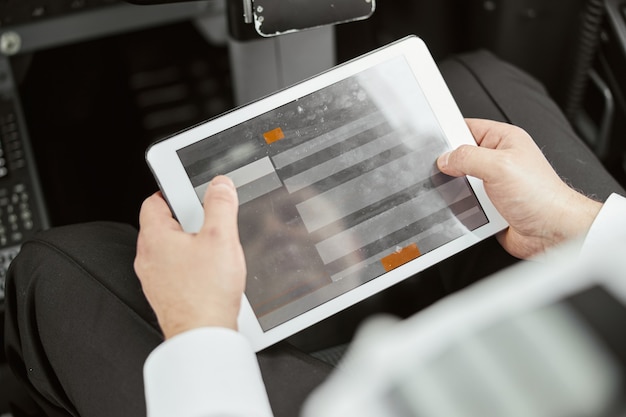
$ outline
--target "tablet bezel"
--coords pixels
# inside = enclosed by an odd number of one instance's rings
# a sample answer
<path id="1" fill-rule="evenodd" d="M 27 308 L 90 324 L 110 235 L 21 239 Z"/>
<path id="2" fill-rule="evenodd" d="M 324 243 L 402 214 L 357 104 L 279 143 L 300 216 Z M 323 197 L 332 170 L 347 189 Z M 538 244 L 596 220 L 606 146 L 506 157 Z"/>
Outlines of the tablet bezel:
<path id="1" fill-rule="evenodd" d="M 413 35 L 343 64 L 302 82 L 171 136 L 150 146 L 146 153 L 146 159 L 173 213 L 186 232 L 197 232 L 202 227 L 204 212 L 193 186 L 177 153 L 178 150 L 335 83 L 376 65 L 399 56 L 405 58 L 451 148 L 455 148 L 463 144 L 476 145 L 472 136 L 428 49 L 422 40 Z M 466 177 L 488 220 L 488 223 L 403 265 L 365 283 L 267 331 L 263 331 L 249 303 L 244 295 L 238 321 L 240 331 L 248 337 L 255 351 L 263 349 L 417 273 L 504 229 L 507 225 L 488 198 L 480 180 L 472 177 Z"/>

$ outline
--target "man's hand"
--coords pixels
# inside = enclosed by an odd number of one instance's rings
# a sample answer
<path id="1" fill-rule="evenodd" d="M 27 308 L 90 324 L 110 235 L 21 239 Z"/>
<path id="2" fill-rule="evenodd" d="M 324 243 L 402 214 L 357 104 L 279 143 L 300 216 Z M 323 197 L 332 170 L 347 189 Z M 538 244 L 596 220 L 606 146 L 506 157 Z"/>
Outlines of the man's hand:
<path id="1" fill-rule="evenodd" d="M 479 147 L 464 145 L 453 151 L 440 156 L 437 161 L 438 168 L 446 174 L 454 176 L 470 175 L 483 180 L 486 192 L 497 209 L 511 226 L 498 235 L 499 242 L 513 256 L 527 258 L 562 242 L 586 233 L 601 208 L 602 204 L 592 200 L 573 190 L 561 180 L 532 139 L 524 130 L 508 124 L 484 120 L 468 119 L 467 123 Z"/>
<path id="2" fill-rule="evenodd" d="M 246 270 L 244 257 L 238 234 L 237 222 L 238 200 L 233 183 L 226 177 L 220 176 L 213 179 L 205 194 L 204 201 L 205 220 L 202 229 L 196 234 L 185 233 L 172 215 L 167 204 L 159 192 L 144 200 L 140 214 L 140 229 L 134 266 L 146 296 L 156 314 L 165 337 L 169 338 L 190 329 L 207 326 L 218 326 L 236 329 L 241 300 L 245 285 Z"/>

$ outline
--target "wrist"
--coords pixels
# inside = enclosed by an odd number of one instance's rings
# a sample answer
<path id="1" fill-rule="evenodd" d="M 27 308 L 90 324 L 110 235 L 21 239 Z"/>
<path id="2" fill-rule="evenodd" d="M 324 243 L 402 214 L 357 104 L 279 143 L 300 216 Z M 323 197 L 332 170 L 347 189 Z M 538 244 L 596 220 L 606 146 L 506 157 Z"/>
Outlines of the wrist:
<path id="1" fill-rule="evenodd" d="M 555 245 L 586 235 L 602 207 L 602 203 L 594 200 L 574 190 L 569 189 L 569 197 L 562 200 L 561 210 L 557 212 L 559 217 L 554 224 L 557 226 L 554 231 Z"/>
<path id="2" fill-rule="evenodd" d="M 170 339 L 180 334 L 193 330 L 197 329 L 210 327 L 215 328 L 222 328 L 237 331 L 237 327 L 236 322 L 227 323 L 224 321 L 204 321 L 200 322 L 188 322 L 182 323 L 175 325 L 160 325 L 165 339 Z"/>
<path id="3" fill-rule="evenodd" d="M 164 317 L 158 317 L 160 326 L 165 339 L 169 339 L 179 334 L 192 330 L 200 328 L 211 327 L 225 328 L 238 331 L 237 319 L 236 315 L 215 312 L 211 314 L 205 311 L 196 314 L 188 311 L 181 314 L 171 315 Z"/>

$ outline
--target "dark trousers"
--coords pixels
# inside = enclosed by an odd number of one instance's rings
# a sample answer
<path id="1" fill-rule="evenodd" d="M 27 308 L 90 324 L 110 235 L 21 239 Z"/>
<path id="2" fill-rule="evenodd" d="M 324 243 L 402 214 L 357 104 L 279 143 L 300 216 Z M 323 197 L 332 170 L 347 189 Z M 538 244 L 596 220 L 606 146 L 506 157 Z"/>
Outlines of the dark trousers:
<path id="1" fill-rule="evenodd" d="M 131 226 L 109 223 L 90 223 L 57 228 L 45 232 L 24 245 L 20 254 L 12 264 L 7 282 L 6 351 L 12 369 L 48 416 L 145 416 L 142 369 L 145 358 L 163 340 L 155 316 L 144 297 L 133 268 L 137 232 Z M 464 115 L 506 121 L 523 127 L 532 135 L 560 175 L 575 188 L 602 201 L 612 192 L 624 192 L 577 137 L 558 108 L 534 79 L 483 51 L 455 57 L 441 63 L 441 70 Z M 490 239 L 439 265 L 426 273 L 399 285 L 402 291 L 391 289 L 374 301 L 369 300 L 346 313 L 361 317 L 385 309 L 387 299 L 394 305 L 407 305 L 398 314 L 410 314 L 446 295 L 516 261 Z M 284 342 L 260 353 L 258 357 L 275 416 L 296 416 L 304 399 L 328 374 L 333 368 Z M 329 329 L 342 334 L 341 320 L 330 319 L 308 333 Z M 306 334 L 292 338 L 295 343 L 307 339 Z"/>

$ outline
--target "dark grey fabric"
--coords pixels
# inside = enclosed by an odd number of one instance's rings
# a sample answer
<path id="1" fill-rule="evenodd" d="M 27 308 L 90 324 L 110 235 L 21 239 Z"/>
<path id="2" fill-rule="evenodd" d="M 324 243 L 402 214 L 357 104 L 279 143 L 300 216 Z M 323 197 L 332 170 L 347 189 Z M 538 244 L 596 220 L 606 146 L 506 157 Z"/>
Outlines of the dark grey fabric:
<path id="1" fill-rule="evenodd" d="M 135 252 L 136 232 L 132 227 L 109 223 L 79 225 L 52 229 L 25 244 L 9 270 L 7 282 L 6 349 L 9 364 L 49 416 L 79 416 L 145 415 L 143 392 L 142 366 L 146 357 L 162 340 L 154 315 L 145 299 L 132 267 Z"/>
<path id="2" fill-rule="evenodd" d="M 137 232 L 131 226 L 103 222 L 83 224 L 52 229 L 27 242 L 10 269 L 7 290 L 6 348 L 9 362 L 21 381 L 25 383 L 32 395 L 49 416 L 145 416 L 142 372 L 143 364 L 148 355 L 163 339 L 154 314 L 144 296 L 133 269 Z M 330 373 L 330 366 L 285 344 L 280 344 L 257 355 L 275 416 L 296 416 L 304 398 Z"/>
<path id="3" fill-rule="evenodd" d="M 135 253 L 136 231 L 129 226 L 110 223 L 91 223 L 51 229 L 26 244 L 10 269 L 7 284 L 6 345 L 7 356 L 13 370 L 49 416 L 145 416 L 142 369 L 145 358 L 162 340 L 153 312 L 144 297 L 132 266 Z M 601 200 L 613 192 L 624 192 L 574 133 L 562 114 L 540 84 L 526 74 L 484 51 L 452 57 L 441 64 L 440 68 L 465 117 L 489 118 L 519 125 L 532 135 L 560 175 L 576 188 Z M 375 301 L 369 300 L 361 306 L 375 306 L 374 310 L 350 309 L 353 318 L 384 310 L 408 315 L 444 296 L 516 261 L 502 250 L 492 238 L 428 271 L 387 291 Z M 332 371 L 329 366 L 283 343 L 261 353 L 258 357 L 275 416 L 296 416 L 303 399 Z M 352 331 L 341 315 L 313 328 L 319 333 L 348 333 Z"/>

